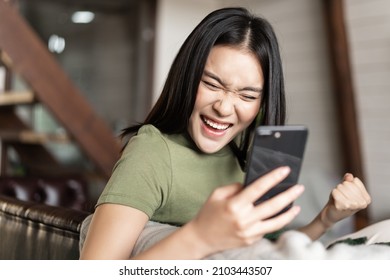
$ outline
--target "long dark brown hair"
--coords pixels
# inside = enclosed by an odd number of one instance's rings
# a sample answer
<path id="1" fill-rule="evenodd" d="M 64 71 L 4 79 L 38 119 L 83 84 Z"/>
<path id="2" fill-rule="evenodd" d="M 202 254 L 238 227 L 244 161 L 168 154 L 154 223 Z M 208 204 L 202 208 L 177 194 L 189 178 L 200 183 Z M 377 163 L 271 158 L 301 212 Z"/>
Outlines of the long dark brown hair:
<path id="1" fill-rule="evenodd" d="M 151 124 L 165 134 L 187 133 L 188 122 L 194 106 L 198 88 L 208 56 L 213 46 L 220 45 L 244 47 L 256 55 L 261 66 L 264 77 L 264 85 L 261 106 L 257 118 L 246 130 L 242 132 L 240 142 L 233 141 L 229 144 L 243 168 L 244 166 L 252 132 L 257 125 L 277 125 L 284 124 L 286 111 L 283 72 L 278 43 L 274 30 L 268 21 L 252 14 L 247 9 L 240 7 L 224 8 L 212 12 L 199 23 L 184 42 L 173 62 L 161 94 L 158 100 L 146 118 L 144 122 L 124 129 L 122 135 L 124 137 L 136 133 L 143 124 Z"/>

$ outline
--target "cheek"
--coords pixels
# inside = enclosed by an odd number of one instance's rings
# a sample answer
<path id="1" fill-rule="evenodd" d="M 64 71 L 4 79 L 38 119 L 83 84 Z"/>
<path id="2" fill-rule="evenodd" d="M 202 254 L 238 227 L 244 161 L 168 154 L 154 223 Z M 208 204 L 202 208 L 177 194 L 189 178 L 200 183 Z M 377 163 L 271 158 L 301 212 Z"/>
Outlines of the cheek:
<path id="1" fill-rule="evenodd" d="M 196 96 L 194 105 L 193 110 L 191 115 L 193 115 L 198 109 L 199 108 L 201 107 L 202 100 L 202 96 L 200 90 L 198 89 Z"/>
<path id="2" fill-rule="evenodd" d="M 237 114 L 239 119 L 241 123 L 245 124 L 247 126 L 252 123 L 252 122 L 256 117 L 258 114 L 260 107 L 260 102 L 257 102 L 253 104 L 251 103 L 249 104 L 245 104 L 237 109 Z"/>
<path id="3" fill-rule="evenodd" d="M 204 94 L 201 89 L 198 89 L 194 105 L 192 112 L 190 116 L 189 122 L 190 126 L 193 125 L 193 122 L 198 119 L 196 117 L 204 105 L 205 104 L 207 103 L 206 96 L 208 96 Z"/>
<path id="4" fill-rule="evenodd" d="M 203 89 L 202 88 L 198 88 L 198 89 L 193 110 L 192 114 L 196 113 L 202 110 L 202 109 L 211 105 L 217 100 L 217 95 L 213 94 L 211 94 Z"/>
<path id="5" fill-rule="evenodd" d="M 205 96 L 200 88 L 199 87 L 196 95 L 194 107 L 194 112 L 196 109 L 197 108 L 201 107 L 201 106 L 204 101 L 203 102 L 204 96 Z"/>

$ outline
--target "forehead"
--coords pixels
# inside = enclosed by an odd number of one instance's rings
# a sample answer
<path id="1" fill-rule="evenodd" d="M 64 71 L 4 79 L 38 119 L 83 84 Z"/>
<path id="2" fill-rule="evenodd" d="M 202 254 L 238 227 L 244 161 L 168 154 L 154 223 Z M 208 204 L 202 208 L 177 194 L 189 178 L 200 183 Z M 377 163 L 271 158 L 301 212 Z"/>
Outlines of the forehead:
<path id="1" fill-rule="evenodd" d="M 205 70 L 212 73 L 220 78 L 228 84 L 243 83 L 248 83 L 245 85 L 259 86 L 263 86 L 263 74 L 260 62 L 254 53 L 242 48 L 222 45 L 219 45 L 212 48 L 206 61 Z"/>

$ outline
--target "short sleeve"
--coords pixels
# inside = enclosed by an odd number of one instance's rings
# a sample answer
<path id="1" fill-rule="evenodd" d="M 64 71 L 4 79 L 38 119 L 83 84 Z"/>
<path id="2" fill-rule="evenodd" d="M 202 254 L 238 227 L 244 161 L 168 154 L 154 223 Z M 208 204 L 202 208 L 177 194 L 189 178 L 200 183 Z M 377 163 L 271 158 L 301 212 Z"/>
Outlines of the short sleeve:
<path id="1" fill-rule="evenodd" d="M 169 196 L 171 183 L 171 161 L 169 151 L 165 141 L 159 131 L 155 128 L 151 126 L 147 126 L 140 129 L 137 135 L 132 137 L 126 146 L 121 157 L 114 167 L 112 175 L 102 193 L 98 201 L 97 205 L 104 203 L 112 203 L 124 205 L 132 207 L 142 211 L 151 218 L 156 211 L 165 204 Z"/>

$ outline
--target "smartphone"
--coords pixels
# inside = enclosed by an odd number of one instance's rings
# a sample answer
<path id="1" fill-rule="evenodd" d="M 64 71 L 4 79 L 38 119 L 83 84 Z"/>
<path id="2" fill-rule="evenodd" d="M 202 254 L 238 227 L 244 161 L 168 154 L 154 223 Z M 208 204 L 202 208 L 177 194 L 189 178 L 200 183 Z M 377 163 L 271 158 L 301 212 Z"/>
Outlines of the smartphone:
<path id="1" fill-rule="evenodd" d="M 253 181 L 274 169 L 281 166 L 289 166 L 291 170 L 290 174 L 281 182 L 266 193 L 255 202 L 256 205 L 271 198 L 298 183 L 299 176 L 303 160 L 305 148 L 308 136 L 308 131 L 307 127 L 300 125 L 286 125 L 282 126 L 260 126 L 256 128 L 250 151 L 248 155 L 248 167 L 245 178 L 244 186 L 250 185 Z M 293 205 L 291 204 L 276 215 L 286 211 Z"/>

